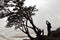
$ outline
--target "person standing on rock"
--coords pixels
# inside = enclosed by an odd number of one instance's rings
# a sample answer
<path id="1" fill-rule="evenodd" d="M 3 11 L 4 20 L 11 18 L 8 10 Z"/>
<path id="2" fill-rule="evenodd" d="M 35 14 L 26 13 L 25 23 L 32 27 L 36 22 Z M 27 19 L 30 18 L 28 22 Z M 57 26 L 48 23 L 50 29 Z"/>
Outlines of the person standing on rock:
<path id="1" fill-rule="evenodd" d="M 48 36 L 51 34 L 51 23 L 47 20 L 46 22 L 47 26 Z"/>

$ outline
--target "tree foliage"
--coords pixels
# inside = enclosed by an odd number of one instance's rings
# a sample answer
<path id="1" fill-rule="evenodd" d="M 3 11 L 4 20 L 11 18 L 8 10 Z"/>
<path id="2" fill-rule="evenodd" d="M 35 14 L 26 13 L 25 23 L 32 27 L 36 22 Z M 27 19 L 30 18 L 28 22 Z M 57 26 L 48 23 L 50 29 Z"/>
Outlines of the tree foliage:
<path id="1" fill-rule="evenodd" d="M 15 26 L 15 29 L 19 28 L 22 32 L 26 33 L 28 36 L 29 37 L 32 39 L 34 38 L 32 37 L 31 37 L 29 33 L 29 29 L 27 28 L 29 28 L 33 29 L 37 36 L 37 37 L 40 36 L 41 32 L 41 30 L 36 27 L 33 22 L 32 16 L 36 14 L 32 12 L 36 11 L 38 10 L 34 7 L 36 6 L 35 4 L 32 8 L 32 6 L 27 7 L 26 5 L 24 8 L 23 4 L 24 6 L 24 1 L 26 0 L 8 0 L 10 1 L 6 0 L 5 0 L 3 5 L 0 5 L 0 18 L 8 17 L 7 18 L 7 22 L 8 20 L 6 27 L 11 27 Z M 31 27 L 27 25 L 28 21 L 29 21 L 32 26 L 33 27 Z M 15 7 L 12 12 L 9 8 L 10 7 Z"/>

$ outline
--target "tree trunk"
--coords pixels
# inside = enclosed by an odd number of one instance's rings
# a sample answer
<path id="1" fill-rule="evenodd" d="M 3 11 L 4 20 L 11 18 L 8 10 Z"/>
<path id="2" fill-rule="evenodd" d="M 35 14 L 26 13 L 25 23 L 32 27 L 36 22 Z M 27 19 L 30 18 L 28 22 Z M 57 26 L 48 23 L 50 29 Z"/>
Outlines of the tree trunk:
<path id="1" fill-rule="evenodd" d="M 27 34 L 30 39 L 33 40 L 34 39 L 29 33 Z"/>
<path id="2" fill-rule="evenodd" d="M 41 32 L 39 33 L 40 32 L 36 30 L 39 30 L 34 24 L 32 20 L 29 19 L 29 21 L 33 27 L 34 32 L 37 34 L 37 38 L 39 36 L 40 37 L 41 36 Z"/>

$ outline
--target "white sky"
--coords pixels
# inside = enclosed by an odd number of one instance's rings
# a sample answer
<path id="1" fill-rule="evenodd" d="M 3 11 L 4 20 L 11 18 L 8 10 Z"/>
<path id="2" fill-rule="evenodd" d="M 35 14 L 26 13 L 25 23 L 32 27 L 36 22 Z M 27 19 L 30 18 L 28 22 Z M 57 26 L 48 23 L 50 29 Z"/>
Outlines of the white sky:
<path id="1" fill-rule="evenodd" d="M 27 6 L 33 5 L 31 6 L 36 5 L 36 8 L 40 11 L 37 11 L 35 16 L 33 16 L 33 18 L 35 25 L 41 29 L 44 29 L 46 33 L 46 27 L 47 29 L 46 24 L 46 20 L 50 20 L 49 21 L 52 25 L 52 30 L 54 30 L 59 27 L 60 27 L 60 0 L 26 0 L 25 3 L 26 7 Z M 10 31 L 13 31 L 11 34 L 13 33 L 14 34 L 13 32 L 15 32 L 13 27 L 12 30 L 10 28 L 9 30 L 5 28 L 4 27 L 6 23 L 6 19 L 0 19 L 0 28 L 1 32 L 0 30 L 1 33 L 0 34 L 5 34 Z M 6 29 L 8 31 L 4 32 Z M 3 30 L 3 31 L 2 31 L 2 30 Z"/>

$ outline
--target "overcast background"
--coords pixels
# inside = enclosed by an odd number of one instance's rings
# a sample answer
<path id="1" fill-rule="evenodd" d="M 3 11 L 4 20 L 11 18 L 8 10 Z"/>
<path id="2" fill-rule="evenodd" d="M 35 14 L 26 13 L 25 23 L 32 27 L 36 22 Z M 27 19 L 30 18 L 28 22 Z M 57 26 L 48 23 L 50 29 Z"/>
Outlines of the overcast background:
<path id="1" fill-rule="evenodd" d="M 29 6 L 32 5 L 30 6 L 36 5 L 36 8 L 40 11 L 37 11 L 35 16 L 33 16 L 34 23 L 38 28 L 43 29 L 44 29 L 46 35 L 47 32 L 46 27 L 47 29 L 46 24 L 46 20 L 47 20 L 51 23 L 52 27 L 52 30 L 56 30 L 59 26 L 60 28 L 60 0 L 26 0 L 25 2 L 25 6 Z M 4 19 L 0 19 L 0 35 L 15 35 L 16 33 L 16 35 L 21 33 L 21 34 L 23 33 L 18 31 L 20 30 L 14 30 L 14 26 L 13 28 L 7 28 L 3 27 L 6 25 L 6 19 L 8 18 L 2 18 Z"/>

